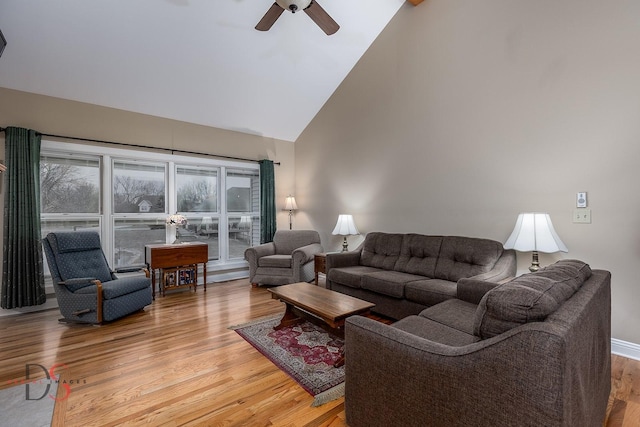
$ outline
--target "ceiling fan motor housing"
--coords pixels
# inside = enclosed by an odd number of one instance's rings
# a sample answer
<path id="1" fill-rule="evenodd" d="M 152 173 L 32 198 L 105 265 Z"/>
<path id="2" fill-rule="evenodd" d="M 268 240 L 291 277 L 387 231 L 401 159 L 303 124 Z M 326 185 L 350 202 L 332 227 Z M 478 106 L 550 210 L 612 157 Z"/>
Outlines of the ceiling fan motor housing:
<path id="1" fill-rule="evenodd" d="M 276 0 L 276 3 L 285 10 L 288 10 L 294 13 L 299 10 L 303 10 L 307 8 L 311 4 L 312 0 Z"/>

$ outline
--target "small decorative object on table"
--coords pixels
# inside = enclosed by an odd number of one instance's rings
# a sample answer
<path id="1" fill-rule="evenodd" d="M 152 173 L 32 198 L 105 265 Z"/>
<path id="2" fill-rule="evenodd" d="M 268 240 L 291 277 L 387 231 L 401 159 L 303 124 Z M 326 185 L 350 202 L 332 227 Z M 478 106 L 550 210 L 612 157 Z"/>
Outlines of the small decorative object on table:
<path id="1" fill-rule="evenodd" d="M 177 227 L 184 226 L 188 224 L 187 218 L 183 215 L 177 213 L 170 215 L 166 218 L 166 243 L 170 244 L 177 243 L 176 238 L 176 231 Z"/>

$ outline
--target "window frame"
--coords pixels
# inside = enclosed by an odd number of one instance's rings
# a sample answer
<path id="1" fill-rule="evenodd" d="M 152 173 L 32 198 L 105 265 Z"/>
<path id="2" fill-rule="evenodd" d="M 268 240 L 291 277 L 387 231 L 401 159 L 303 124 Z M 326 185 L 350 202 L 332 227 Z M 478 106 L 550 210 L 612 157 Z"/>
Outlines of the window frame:
<path id="1" fill-rule="evenodd" d="M 115 220 L 123 218 L 143 218 L 164 219 L 171 213 L 175 213 L 177 208 L 176 179 L 177 167 L 200 167 L 218 169 L 217 188 L 218 208 L 215 216 L 202 212 L 188 212 L 183 214 L 194 217 L 211 216 L 218 219 L 220 230 L 227 230 L 226 194 L 225 185 L 226 168 L 257 171 L 259 177 L 259 163 L 235 161 L 211 157 L 193 156 L 132 149 L 115 148 L 107 146 L 91 145 L 53 141 L 42 139 L 41 156 L 61 157 L 76 156 L 98 157 L 100 162 L 101 178 L 100 212 L 96 214 L 61 213 L 49 214 L 41 213 L 41 221 L 70 219 L 99 221 L 102 246 L 110 266 L 114 266 L 114 258 Z M 138 212 L 134 213 L 115 213 L 113 207 L 113 166 L 115 161 L 165 164 L 165 213 Z M 228 236 L 219 231 L 219 258 L 208 262 L 207 270 L 212 272 L 248 268 L 248 263 L 242 258 L 229 258 L 229 247 Z M 259 244 L 255 240 L 252 244 Z"/>

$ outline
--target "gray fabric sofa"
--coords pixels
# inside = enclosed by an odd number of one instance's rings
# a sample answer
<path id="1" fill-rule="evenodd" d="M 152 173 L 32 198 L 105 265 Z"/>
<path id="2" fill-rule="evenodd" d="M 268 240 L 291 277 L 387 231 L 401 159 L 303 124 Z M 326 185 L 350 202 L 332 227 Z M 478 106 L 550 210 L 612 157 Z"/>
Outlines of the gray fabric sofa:
<path id="1" fill-rule="evenodd" d="M 521 276 L 500 285 L 474 280 L 459 281 L 458 298 L 445 301 L 390 326 L 358 315 L 346 321 L 346 374 L 345 407 L 347 424 L 352 427 L 397 425 L 410 426 L 601 426 L 605 415 L 611 384 L 611 274 L 607 271 L 590 269 L 587 264 L 574 260 L 562 260 L 538 272 Z"/>
<path id="2" fill-rule="evenodd" d="M 420 313 L 425 308 L 456 297 L 457 281 L 463 278 L 472 278 L 485 281 L 496 282 L 515 276 L 516 270 L 516 256 L 514 250 L 504 250 L 500 242 L 486 239 L 452 236 L 435 236 L 416 234 L 394 234 L 378 232 L 367 233 L 363 244 L 354 252 L 328 253 L 326 262 L 327 288 L 377 304 L 374 311 L 394 319 L 400 319 L 409 315 Z"/>

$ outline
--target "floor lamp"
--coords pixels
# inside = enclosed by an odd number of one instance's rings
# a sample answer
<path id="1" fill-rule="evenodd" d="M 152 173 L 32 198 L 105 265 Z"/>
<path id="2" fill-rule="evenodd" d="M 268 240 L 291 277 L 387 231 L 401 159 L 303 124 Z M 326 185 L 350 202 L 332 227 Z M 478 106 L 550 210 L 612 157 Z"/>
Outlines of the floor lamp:
<path id="1" fill-rule="evenodd" d="M 297 210 L 298 208 L 295 200 L 295 196 L 290 195 L 286 198 L 285 202 L 285 206 L 284 210 L 288 210 L 289 212 L 289 228 L 291 231 L 292 227 L 292 217 L 293 211 Z"/>

